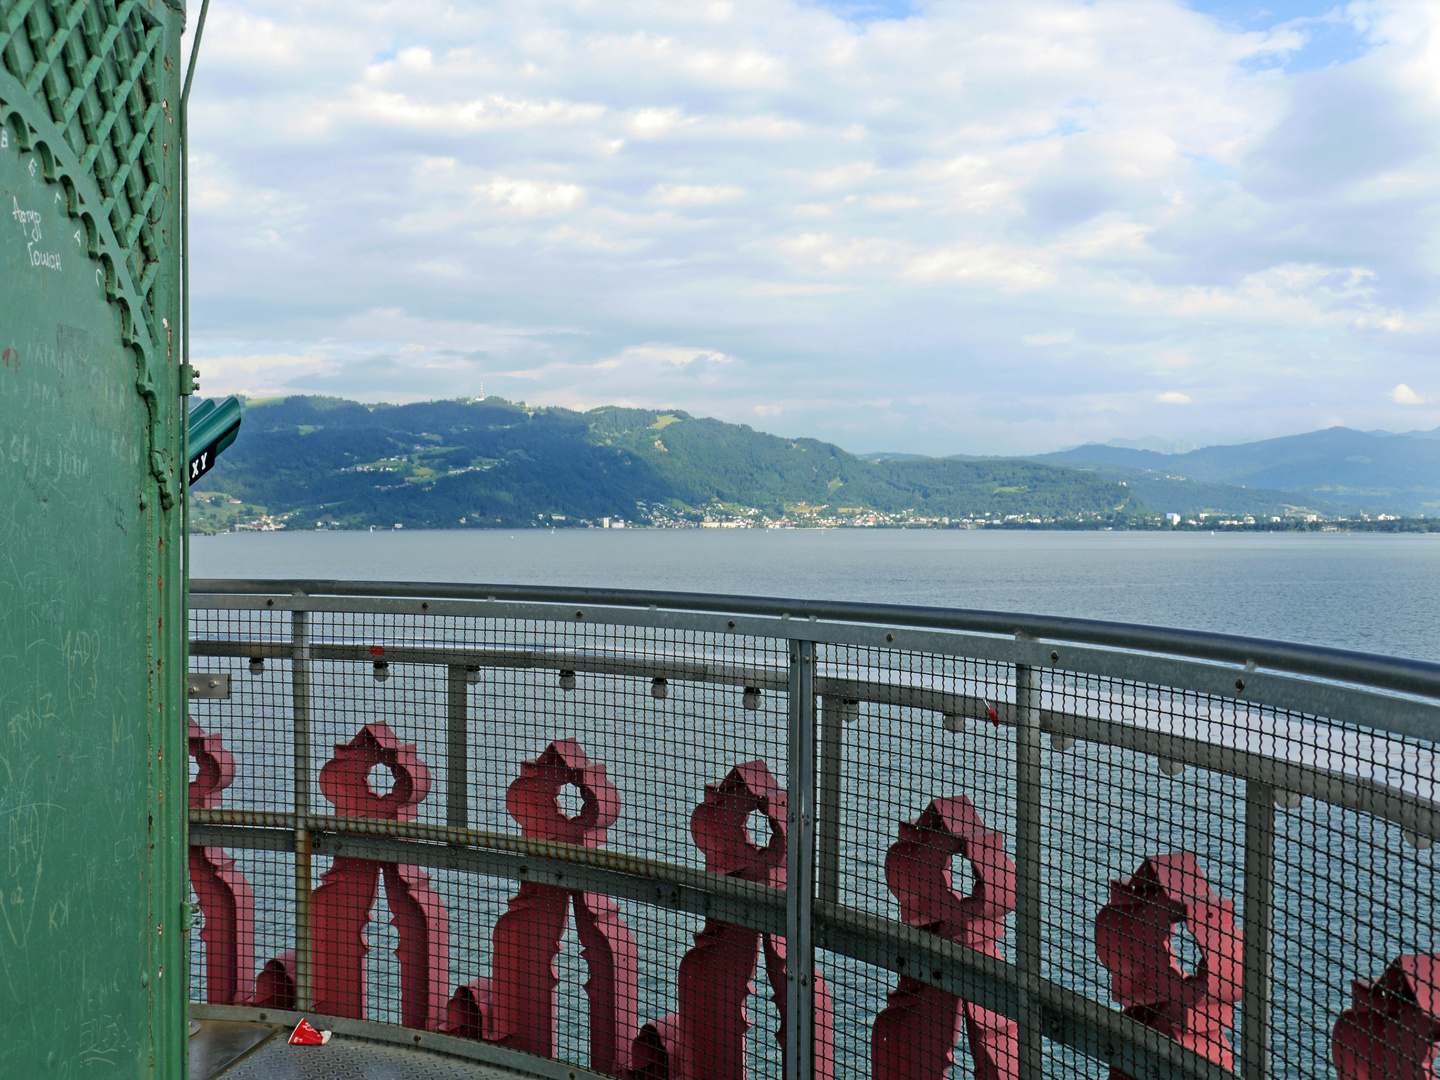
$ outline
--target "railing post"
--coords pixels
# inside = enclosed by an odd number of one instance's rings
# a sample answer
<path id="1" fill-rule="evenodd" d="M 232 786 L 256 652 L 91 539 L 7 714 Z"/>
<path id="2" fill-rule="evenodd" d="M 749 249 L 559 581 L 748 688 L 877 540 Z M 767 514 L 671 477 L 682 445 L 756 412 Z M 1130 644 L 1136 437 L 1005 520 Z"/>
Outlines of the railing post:
<path id="1" fill-rule="evenodd" d="M 815 819 L 815 642 L 794 640 L 789 643 L 788 744 L 789 765 L 786 900 L 786 1033 L 783 1068 L 784 1080 L 811 1080 L 814 1074 L 814 952 L 811 931 L 812 906 L 815 889 L 814 823 Z"/>
<path id="2" fill-rule="evenodd" d="M 1040 881 L 1041 851 L 1041 735 L 1034 672 L 1028 664 L 1015 665 L 1016 744 L 1015 770 L 1016 786 L 1016 961 L 1021 985 L 1018 1022 L 1018 1080 L 1042 1080 L 1041 1016 L 1038 998 L 1042 935 Z"/>
<path id="3" fill-rule="evenodd" d="M 464 665 L 452 664 L 448 666 L 447 691 L 447 754 L 446 775 L 447 825 L 451 828 L 468 829 L 468 686 L 467 671 Z"/>
<path id="4" fill-rule="evenodd" d="M 308 611 L 297 609 L 291 615 L 292 649 L 293 772 L 295 829 L 295 882 L 296 1009 L 303 1011 L 313 1008 L 313 931 L 311 920 L 312 870 L 311 841 L 308 819 L 312 808 L 310 702 L 310 652 Z"/>
<path id="5" fill-rule="evenodd" d="M 1241 1080 L 1264 1080 L 1268 1073 L 1269 1024 L 1275 823 L 1274 793 L 1270 785 L 1254 780 L 1246 780 L 1246 795 L 1244 883 L 1241 1061 Z"/>
<path id="6" fill-rule="evenodd" d="M 841 806 L 844 747 L 844 726 L 857 712 L 856 703 L 831 695 L 821 698 L 820 715 L 819 777 L 815 831 L 818 864 L 817 875 L 817 896 L 823 902 L 835 904 L 839 903 L 839 874 L 841 831 Z"/>

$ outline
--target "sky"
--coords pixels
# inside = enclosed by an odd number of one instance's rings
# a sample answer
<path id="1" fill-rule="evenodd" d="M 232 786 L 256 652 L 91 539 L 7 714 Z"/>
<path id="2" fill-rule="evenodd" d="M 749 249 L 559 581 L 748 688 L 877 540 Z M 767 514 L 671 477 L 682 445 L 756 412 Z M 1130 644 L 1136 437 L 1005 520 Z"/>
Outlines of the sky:
<path id="1" fill-rule="evenodd" d="M 821 437 L 856 452 L 1015 454 L 1145 435 L 1198 444 L 1267 438 L 1335 425 L 1403 431 L 1440 427 L 1440 0 L 1279 0 L 1264 6 L 1239 0 L 471 0 L 453 5 L 426 0 L 212 0 L 190 105 L 192 352 L 204 394 L 322 394 L 389 402 L 490 395 L 542 405 L 674 407 L 784 435 Z"/>

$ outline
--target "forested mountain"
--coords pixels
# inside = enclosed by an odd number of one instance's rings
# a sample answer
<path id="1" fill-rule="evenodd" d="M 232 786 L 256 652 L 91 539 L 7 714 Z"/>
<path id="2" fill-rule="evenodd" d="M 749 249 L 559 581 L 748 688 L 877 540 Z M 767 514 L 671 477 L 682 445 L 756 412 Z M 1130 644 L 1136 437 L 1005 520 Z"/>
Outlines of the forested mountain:
<path id="1" fill-rule="evenodd" d="M 607 517 L 670 523 L 709 517 L 743 521 L 752 509 L 765 518 L 802 521 L 823 515 L 904 515 L 909 518 L 1059 518 L 1096 522 L 1154 516 L 1129 488 L 1097 474 L 1029 460 L 993 459 L 929 459 L 869 462 L 819 440 L 780 438 L 737 425 L 687 414 L 607 407 L 581 413 L 565 409 L 524 407 L 498 399 L 369 406 L 334 398 L 292 397 L 247 404 L 240 438 L 196 488 L 208 504 L 216 493 L 301 521 L 318 520 L 354 527 L 400 523 L 410 527 L 512 526 L 523 523 L 575 524 Z"/>

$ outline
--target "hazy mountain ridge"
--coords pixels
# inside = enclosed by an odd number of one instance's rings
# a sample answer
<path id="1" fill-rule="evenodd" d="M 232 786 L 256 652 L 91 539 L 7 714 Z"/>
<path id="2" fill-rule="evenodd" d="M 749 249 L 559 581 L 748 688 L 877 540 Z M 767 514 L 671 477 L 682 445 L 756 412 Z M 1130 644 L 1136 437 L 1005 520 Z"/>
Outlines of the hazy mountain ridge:
<path id="1" fill-rule="evenodd" d="M 1218 445 L 1173 455 L 1093 443 L 1066 451 L 1036 456 L 1034 460 L 1105 470 L 1107 475 L 1121 476 L 1110 466 L 1142 471 L 1156 478 L 1170 477 L 1207 484 L 1220 484 L 1262 489 L 1369 511 L 1432 516 L 1440 515 L 1440 431 L 1415 434 L 1381 434 L 1336 427 L 1303 434 L 1234 445 Z"/>

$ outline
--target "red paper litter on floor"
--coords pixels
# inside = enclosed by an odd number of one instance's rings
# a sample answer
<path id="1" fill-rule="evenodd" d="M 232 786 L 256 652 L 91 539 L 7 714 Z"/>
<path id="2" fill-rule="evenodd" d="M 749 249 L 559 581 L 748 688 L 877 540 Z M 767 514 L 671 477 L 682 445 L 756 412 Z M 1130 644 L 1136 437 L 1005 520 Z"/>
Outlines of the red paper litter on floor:
<path id="1" fill-rule="evenodd" d="M 332 1035 L 331 1031 L 317 1031 L 306 1019 L 301 1019 L 290 1036 L 289 1043 L 293 1045 L 321 1045 L 329 1042 Z"/>

